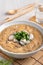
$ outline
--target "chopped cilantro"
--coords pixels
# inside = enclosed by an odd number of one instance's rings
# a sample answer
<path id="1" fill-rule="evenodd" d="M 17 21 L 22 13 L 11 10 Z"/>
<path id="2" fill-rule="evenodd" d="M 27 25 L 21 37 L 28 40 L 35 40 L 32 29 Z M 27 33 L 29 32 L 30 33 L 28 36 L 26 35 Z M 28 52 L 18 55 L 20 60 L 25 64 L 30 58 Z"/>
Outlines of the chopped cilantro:
<path id="1" fill-rule="evenodd" d="M 23 31 L 19 32 L 16 32 L 14 35 L 14 36 L 19 42 L 22 38 L 23 39 L 29 40 L 30 36 L 27 32 Z"/>

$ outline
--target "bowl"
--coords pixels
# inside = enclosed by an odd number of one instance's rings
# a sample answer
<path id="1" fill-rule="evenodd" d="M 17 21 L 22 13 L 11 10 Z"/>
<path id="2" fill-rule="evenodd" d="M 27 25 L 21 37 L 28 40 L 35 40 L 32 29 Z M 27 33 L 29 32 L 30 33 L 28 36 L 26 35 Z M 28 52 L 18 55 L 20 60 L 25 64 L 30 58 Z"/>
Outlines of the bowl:
<path id="1" fill-rule="evenodd" d="M 0 50 L 7 55 L 11 57 L 20 59 L 29 57 L 30 56 L 34 54 L 43 48 L 43 45 L 42 45 L 37 49 L 31 52 L 21 53 L 17 53 L 11 52 L 7 50 L 5 50 L 0 44 Z M 0 26 L 0 32 L 1 32 L 6 28 L 12 25 L 19 24 L 26 24 L 34 27 L 38 29 L 41 33 L 43 36 L 43 27 L 42 27 L 38 24 L 34 22 L 24 21 L 12 21 L 14 22 L 9 22 L 4 24 Z M 43 43 L 43 42 L 42 41 L 42 43 Z"/>

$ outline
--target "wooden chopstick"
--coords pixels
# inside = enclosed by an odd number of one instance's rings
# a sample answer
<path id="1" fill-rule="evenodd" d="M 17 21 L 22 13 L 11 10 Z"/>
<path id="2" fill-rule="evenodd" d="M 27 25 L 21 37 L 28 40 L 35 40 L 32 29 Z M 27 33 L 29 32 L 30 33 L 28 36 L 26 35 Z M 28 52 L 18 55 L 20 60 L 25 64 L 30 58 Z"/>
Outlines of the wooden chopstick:
<path id="1" fill-rule="evenodd" d="M 21 8 L 20 8 L 17 10 L 18 12 L 28 8 L 30 8 L 35 5 L 34 3 L 32 4 L 30 4 Z"/>
<path id="2" fill-rule="evenodd" d="M 10 10 L 7 12 L 5 13 L 8 15 L 13 15 L 17 13 L 18 12 L 23 11 L 21 10 L 26 10 L 26 9 L 31 7 L 36 4 L 30 4 L 28 5 L 23 7 L 16 10 Z"/>
<path id="3" fill-rule="evenodd" d="M 30 6 L 25 7 L 18 10 L 17 9 L 18 12 L 13 16 L 15 17 L 9 18 L 9 17 L 4 20 L 4 21 L 8 22 L 13 20 L 29 12 L 33 10 L 35 6 L 35 4 L 31 4 Z"/>

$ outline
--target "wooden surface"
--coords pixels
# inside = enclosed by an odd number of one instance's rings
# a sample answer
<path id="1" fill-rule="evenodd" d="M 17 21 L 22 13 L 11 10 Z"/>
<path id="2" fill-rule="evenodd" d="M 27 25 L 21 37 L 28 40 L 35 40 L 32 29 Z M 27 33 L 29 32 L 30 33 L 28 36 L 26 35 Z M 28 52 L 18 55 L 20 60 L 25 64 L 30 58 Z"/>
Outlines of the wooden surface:
<path id="1" fill-rule="evenodd" d="M 0 51 L 0 56 L 4 57 L 6 59 L 12 59 L 13 63 L 13 65 L 43 65 L 43 49 L 42 49 L 34 55 L 25 59 L 19 60 L 21 59 L 17 60 L 19 59 L 13 59 L 7 56 L 1 52 Z M 30 18 L 31 21 L 35 21 L 36 23 L 36 17 L 34 16 Z M 42 25 L 43 27 L 43 24 L 39 24 Z"/>

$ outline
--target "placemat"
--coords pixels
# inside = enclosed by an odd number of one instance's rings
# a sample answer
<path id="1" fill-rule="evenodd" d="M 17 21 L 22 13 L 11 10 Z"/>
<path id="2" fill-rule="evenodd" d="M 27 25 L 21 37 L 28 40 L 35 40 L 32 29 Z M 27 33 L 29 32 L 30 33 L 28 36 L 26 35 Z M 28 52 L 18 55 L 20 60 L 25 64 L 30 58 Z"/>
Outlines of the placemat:
<path id="1" fill-rule="evenodd" d="M 13 59 L 8 56 L 2 53 L 4 52 L 0 51 L 0 56 L 1 56 L 6 59 L 9 60 L 7 59 L 11 59 L 13 61 L 13 65 L 43 65 L 43 49 L 40 50 L 40 51 L 30 57 L 29 57 L 25 59 Z M 36 22 L 36 17 L 34 16 L 29 19 L 30 20 Z M 43 24 L 39 24 L 42 26 L 43 26 Z"/>

